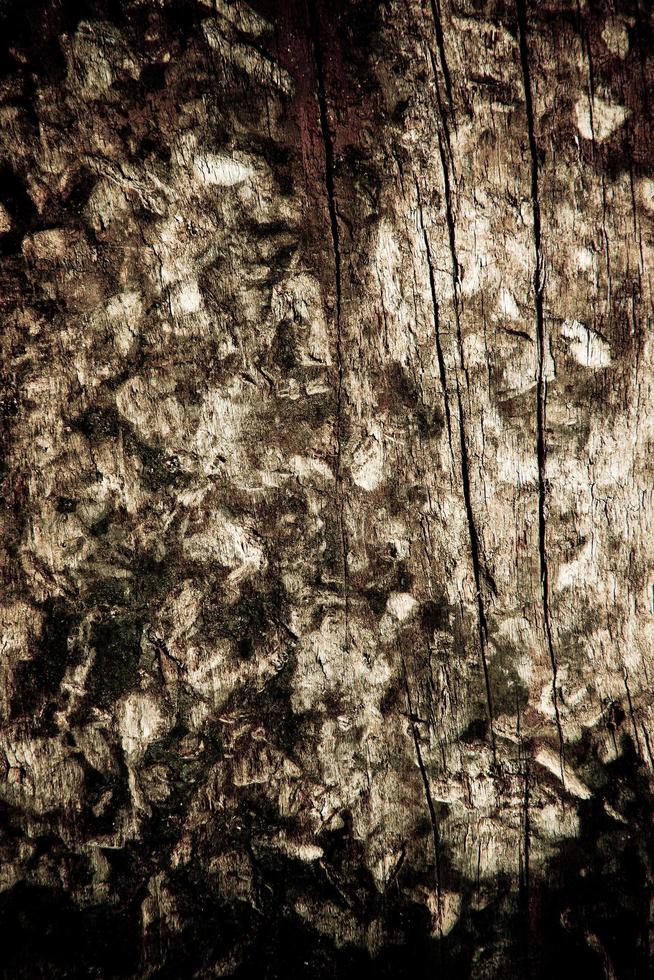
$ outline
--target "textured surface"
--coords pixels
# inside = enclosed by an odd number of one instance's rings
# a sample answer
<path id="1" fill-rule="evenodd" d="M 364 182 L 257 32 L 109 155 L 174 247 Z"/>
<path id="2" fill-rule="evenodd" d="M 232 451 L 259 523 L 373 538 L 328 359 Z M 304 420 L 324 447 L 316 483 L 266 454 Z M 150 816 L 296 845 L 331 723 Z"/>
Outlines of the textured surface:
<path id="1" fill-rule="evenodd" d="M 8 977 L 463 977 L 574 976 L 641 979 L 651 973 L 654 574 L 652 268 L 654 254 L 653 25 L 647 3 L 306 0 L 197 3 L 5 0 L 0 17 L 0 234 L 3 316 L 2 670 L 0 747 L 2 975 Z"/>

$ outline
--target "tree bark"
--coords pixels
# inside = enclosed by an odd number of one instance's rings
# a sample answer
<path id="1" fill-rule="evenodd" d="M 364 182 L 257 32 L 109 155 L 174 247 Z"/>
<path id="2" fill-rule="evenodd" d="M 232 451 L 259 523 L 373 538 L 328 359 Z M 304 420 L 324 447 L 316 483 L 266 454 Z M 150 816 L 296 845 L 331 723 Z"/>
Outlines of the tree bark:
<path id="1" fill-rule="evenodd" d="M 654 531 L 654 349 L 651 341 L 654 244 L 654 152 L 651 113 L 654 17 L 642 0 L 117 0 L 6 0 L 0 11 L 0 234 L 3 316 L 2 671 L 0 749 L 2 977 L 464 978 L 553 977 L 641 978 L 652 975 Z"/>

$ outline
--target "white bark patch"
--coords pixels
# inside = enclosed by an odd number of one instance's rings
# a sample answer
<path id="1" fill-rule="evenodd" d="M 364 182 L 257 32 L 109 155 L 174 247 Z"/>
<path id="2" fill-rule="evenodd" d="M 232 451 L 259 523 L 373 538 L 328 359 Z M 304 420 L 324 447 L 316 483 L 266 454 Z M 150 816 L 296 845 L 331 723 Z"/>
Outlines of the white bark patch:
<path id="1" fill-rule="evenodd" d="M 543 364 L 543 376 L 546 381 L 553 381 L 556 377 L 556 366 L 551 349 L 551 340 L 544 351 Z"/>
<path id="2" fill-rule="evenodd" d="M 85 206 L 84 211 L 96 232 L 104 231 L 113 222 L 122 220 L 128 214 L 130 206 L 125 187 L 115 179 L 101 178 L 93 189 Z"/>
<path id="3" fill-rule="evenodd" d="M 104 46 L 115 46 L 118 36 L 110 24 L 81 21 L 71 43 L 72 55 L 72 63 L 81 83 L 81 93 L 89 99 L 97 98 L 109 89 L 115 79 L 113 69 Z"/>
<path id="4" fill-rule="evenodd" d="M 280 833 L 277 838 L 272 843 L 280 851 L 288 857 L 308 863 L 314 862 L 321 859 L 324 855 L 323 849 L 318 845 L 292 840 Z"/>
<path id="5" fill-rule="evenodd" d="M 408 593 L 392 593 L 387 601 L 386 612 L 398 621 L 403 622 L 410 616 L 418 604 L 412 595 Z"/>
<path id="6" fill-rule="evenodd" d="M 252 81 L 273 86 L 286 95 L 291 95 L 294 88 L 293 80 L 290 74 L 266 54 L 262 54 L 249 44 L 241 43 L 233 37 L 226 37 L 222 31 L 219 23 L 214 20 L 208 19 L 202 22 L 202 28 L 209 46 L 220 53 L 225 60 L 238 66 L 245 72 Z"/>
<path id="7" fill-rule="evenodd" d="M 143 312 L 143 302 L 141 296 L 136 291 L 126 291 L 111 298 L 106 308 L 106 313 L 112 325 L 114 332 L 114 342 L 119 352 L 124 355 L 130 350 L 138 334 L 140 318 Z"/>
<path id="8" fill-rule="evenodd" d="M 513 296 L 507 289 L 502 289 L 499 298 L 499 306 L 501 314 L 504 316 L 515 320 L 520 318 L 520 312 Z"/>
<path id="9" fill-rule="evenodd" d="M 351 470 L 353 482 L 368 492 L 375 490 L 382 481 L 384 469 L 384 460 L 383 447 L 375 435 L 372 435 L 362 443 L 355 453 Z"/>
<path id="10" fill-rule="evenodd" d="M 316 457 L 303 457 L 295 454 L 289 461 L 289 469 L 292 474 L 303 480 L 315 483 L 332 482 L 334 479 L 334 474 L 327 464 L 322 460 Z"/>
<path id="11" fill-rule="evenodd" d="M 463 348 L 465 361 L 468 367 L 477 367 L 486 364 L 488 360 L 488 352 L 483 334 L 471 333 L 463 339 Z"/>
<path id="12" fill-rule="evenodd" d="M 22 246 L 23 253 L 28 260 L 48 262 L 62 260 L 66 255 L 69 244 L 67 232 L 62 228 L 53 228 L 44 230 L 25 237 Z"/>
<path id="13" fill-rule="evenodd" d="M 382 219 L 379 226 L 375 259 L 375 264 L 377 268 L 384 271 L 384 275 L 380 277 L 380 287 L 384 308 L 389 311 L 398 312 L 401 306 L 402 297 L 398 275 L 401 265 L 401 254 L 399 244 L 391 224 L 388 220 Z"/>
<path id="14" fill-rule="evenodd" d="M 250 179 L 253 173 L 252 169 L 227 155 L 205 153 L 194 156 L 194 169 L 203 183 L 207 185 L 231 187 L 245 182 Z"/>
<path id="15" fill-rule="evenodd" d="M 604 142 L 625 123 L 630 114 L 630 110 L 620 105 L 608 101 L 598 96 L 592 100 L 592 114 L 589 99 L 585 96 L 581 96 L 575 104 L 575 113 L 577 125 L 580 134 L 584 139 Z"/>
<path id="16" fill-rule="evenodd" d="M 579 819 L 575 809 L 569 806 L 564 805 L 562 801 L 555 802 L 533 810 L 531 816 L 532 823 L 543 837 L 557 842 L 563 837 L 569 838 L 579 836 Z"/>
<path id="17" fill-rule="evenodd" d="M 143 308 L 143 302 L 138 292 L 132 291 L 126 291 L 112 297 L 108 303 L 106 309 L 107 315 L 111 318 L 124 318 L 136 319 L 141 315 Z"/>
<path id="18" fill-rule="evenodd" d="M 607 18 L 607 20 L 601 34 L 603 41 L 610 52 L 623 60 L 629 51 L 629 36 L 627 26 L 624 21 L 616 17 Z"/>
<path id="19" fill-rule="evenodd" d="M 221 458 L 226 458 L 233 461 L 235 466 L 240 466 L 239 445 L 240 436 L 247 414 L 247 407 L 240 403 L 237 397 L 230 397 L 230 390 L 209 390 L 204 398 L 197 429 L 191 443 L 191 448 L 199 457 L 203 471 L 207 474 L 221 471 L 222 465 Z"/>
<path id="20" fill-rule="evenodd" d="M 592 542 L 588 540 L 576 558 L 569 562 L 563 564 L 559 567 L 556 584 L 556 589 L 561 590 L 582 581 L 586 583 L 593 580 L 596 580 L 597 576 L 594 566 L 592 552 Z"/>
<path id="21" fill-rule="evenodd" d="M 0 785 L 0 798 L 17 807 L 24 807 L 27 812 L 43 814 L 56 809 L 77 809 L 84 796 L 84 770 L 72 754 L 61 737 L 27 739 L 16 741 L 4 741 L 0 747 L 7 767 Z"/>
<path id="22" fill-rule="evenodd" d="M 362 725 L 371 725 L 373 729 L 378 721 L 377 706 L 390 677 L 389 664 L 378 654 L 371 658 L 375 640 L 370 632 L 350 624 L 350 646 L 346 649 L 344 641 L 344 621 L 341 614 L 333 612 L 324 618 L 319 628 L 306 635 L 298 648 L 296 669 L 293 681 L 292 705 L 294 711 L 299 712 L 321 705 L 326 691 L 339 692 L 345 703 L 357 706 L 358 716 Z"/>
<path id="23" fill-rule="evenodd" d="M 158 703 L 152 696 L 138 692 L 134 692 L 127 697 L 123 703 L 119 724 L 121 736 L 125 750 L 128 755 L 140 754 L 157 735 L 163 727 L 164 720 Z"/>
<path id="24" fill-rule="evenodd" d="M 331 362 L 330 345 L 320 286 L 317 280 L 306 272 L 289 277 L 273 287 L 271 308 L 274 319 L 278 323 L 288 316 L 296 322 L 301 322 L 306 332 L 305 337 L 300 347 L 301 363 L 315 366 L 316 361 L 328 366 Z"/>
<path id="25" fill-rule="evenodd" d="M 0 205 L 0 234 L 5 234 L 11 230 L 12 224 L 12 220 L 10 215 L 6 208 L 2 205 Z"/>
<path id="26" fill-rule="evenodd" d="M 417 601 L 408 593 L 392 593 L 389 597 L 384 614 L 379 622 L 379 632 L 381 637 L 388 641 L 399 632 L 403 623 L 411 617 L 418 605 Z"/>
<path id="27" fill-rule="evenodd" d="M 255 542 L 246 529 L 223 516 L 217 515 L 216 519 L 203 531 L 190 536 L 184 540 L 184 552 L 187 557 L 196 561 L 214 561 L 231 570 L 230 578 L 244 578 L 247 574 L 261 569 L 265 563 L 263 551 Z"/>
<path id="28" fill-rule="evenodd" d="M 209 0 L 207 6 L 214 6 L 218 14 L 243 33 L 257 38 L 271 30 L 270 24 L 253 10 L 245 3 L 239 2 L 235 3 L 224 0 Z"/>
<path id="29" fill-rule="evenodd" d="M 570 341 L 569 348 L 570 352 L 577 362 L 582 366 L 594 369 L 600 369 L 609 366 L 611 362 L 610 346 L 592 330 L 577 320 L 565 320 L 561 329 L 561 336 Z"/>
<path id="30" fill-rule="evenodd" d="M 563 766 L 563 779 L 566 790 L 581 799 L 589 799 L 592 795 L 590 790 L 573 772 L 565 763 Z M 558 779 L 562 780 L 562 769 L 560 757 L 550 749 L 543 747 L 535 754 L 535 761 L 545 768 Z"/>
<path id="31" fill-rule="evenodd" d="M 644 208 L 651 213 L 654 213 L 654 179 L 645 177 L 639 180 L 637 184 L 637 194 L 640 201 Z"/>
<path id="32" fill-rule="evenodd" d="M 171 295 L 171 306 L 174 314 L 178 316 L 194 313 L 201 309 L 203 303 L 202 298 L 197 281 L 192 280 L 181 284 L 177 290 Z"/>
<path id="33" fill-rule="evenodd" d="M 593 254 L 588 248 L 583 247 L 576 250 L 575 254 L 579 270 L 584 271 L 590 270 L 593 266 L 594 259 Z"/>
<path id="34" fill-rule="evenodd" d="M 430 892 L 427 898 L 427 903 L 432 919 L 432 935 L 436 937 L 440 935 L 448 935 L 454 927 L 460 918 L 462 902 L 462 896 L 451 892 L 442 892 L 439 899 L 435 892 Z"/>

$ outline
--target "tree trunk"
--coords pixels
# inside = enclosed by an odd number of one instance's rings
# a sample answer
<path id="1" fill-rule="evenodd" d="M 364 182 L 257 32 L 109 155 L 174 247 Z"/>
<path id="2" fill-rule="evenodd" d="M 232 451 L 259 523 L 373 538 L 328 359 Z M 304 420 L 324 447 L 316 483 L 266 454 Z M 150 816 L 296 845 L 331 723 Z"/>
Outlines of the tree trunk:
<path id="1" fill-rule="evenodd" d="M 653 16 L 643 0 L 79 0 L 5 0 L 1 10 L 0 240 L 3 302 L 2 721 L 0 740 L 2 977 L 475 978 L 644 978 L 652 973 L 654 642 L 654 350 L 651 339 L 654 245 Z"/>

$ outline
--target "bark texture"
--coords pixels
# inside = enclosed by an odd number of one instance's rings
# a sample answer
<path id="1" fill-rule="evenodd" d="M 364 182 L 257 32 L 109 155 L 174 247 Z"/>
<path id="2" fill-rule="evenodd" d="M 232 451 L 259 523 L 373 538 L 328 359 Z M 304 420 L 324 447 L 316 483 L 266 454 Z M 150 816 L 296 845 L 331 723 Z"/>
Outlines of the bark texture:
<path id="1" fill-rule="evenodd" d="M 653 16 L 647 0 L 5 0 L 0 9 L 0 240 L 3 313 L 0 766 L 2 977 L 472 978 L 642 978 L 653 975 L 654 507 L 654 359 L 651 274 L 654 257 Z"/>

